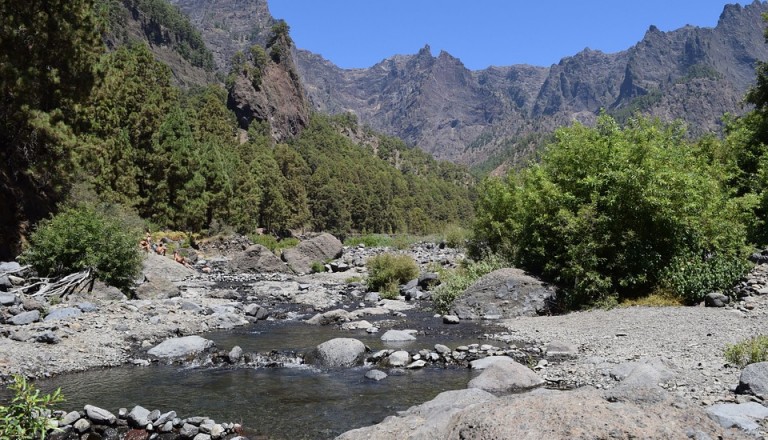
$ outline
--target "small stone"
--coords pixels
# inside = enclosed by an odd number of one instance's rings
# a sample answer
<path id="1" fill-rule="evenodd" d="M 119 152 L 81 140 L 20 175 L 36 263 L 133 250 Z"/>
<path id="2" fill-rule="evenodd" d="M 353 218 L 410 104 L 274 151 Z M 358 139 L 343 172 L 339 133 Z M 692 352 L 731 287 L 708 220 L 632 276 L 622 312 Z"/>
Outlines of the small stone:
<path id="1" fill-rule="evenodd" d="M 365 377 L 372 380 L 379 381 L 384 379 L 389 376 L 385 373 L 385 372 L 378 370 L 374 369 L 366 372 Z"/>
<path id="2" fill-rule="evenodd" d="M 417 360 L 404 367 L 407 369 L 418 369 L 422 368 L 426 365 L 426 361 L 422 360 Z"/>
<path id="3" fill-rule="evenodd" d="M 199 433 L 199 429 L 198 427 L 194 425 L 189 423 L 185 423 L 180 429 L 179 434 L 181 437 L 188 438 L 192 438 L 198 434 Z"/>
<path id="4" fill-rule="evenodd" d="M 113 424 L 117 421 L 117 417 L 109 411 L 95 406 L 89 405 L 85 405 L 84 409 L 88 418 L 98 424 Z"/>
<path id="5" fill-rule="evenodd" d="M 459 324 L 460 320 L 458 316 L 454 315 L 447 315 L 443 316 L 443 322 L 446 324 Z"/>
<path id="6" fill-rule="evenodd" d="M 80 433 L 82 433 L 86 431 L 91 428 L 91 423 L 86 419 L 85 418 L 81 418 L 74 423 L 73 428 Z"/>
<path id="7" fill-rule="evenodd" d="M 234 364 L 239 362 L 242 356 L 243 352 L 242 348 L 238 346 L 236 346 L 232 348 L 228 354 L 228 358 L 229 362 Z"/>
<path id="8" fill-rule="evenodd" d="M 60 425 L 63 426 L 67 425 L 71 425 L 81 418 L 81 414 L 77 411 L 73 411 L 71 412 L 70 412 L 65 415 L 60 420 Z"/>

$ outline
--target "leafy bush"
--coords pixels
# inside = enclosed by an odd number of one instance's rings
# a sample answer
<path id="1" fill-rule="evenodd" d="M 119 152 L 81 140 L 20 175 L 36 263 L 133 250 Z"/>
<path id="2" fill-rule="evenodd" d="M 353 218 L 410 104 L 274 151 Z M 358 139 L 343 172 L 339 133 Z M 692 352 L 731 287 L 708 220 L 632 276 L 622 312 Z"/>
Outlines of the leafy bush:
<path id="1" fill-rule="evenodd" d="M 374 291 L 381 291 L 383 298 L 386 294 L 391 296 L 392 291 L 397 292 L 398 285 L 405 283 L 417 277 L 419 273 L 419 268 L 415 261 L 410 257 L 406 255 L 398 255 L 389 253 L 385 253 L 369 258 L 366 264 L 369 272 L 367 283 L 369 290 Z"/>
<path id="2" fill-rule="evenodd" d="M 726 346 L 724 352 L 724 356 L 728 362 L 742 368 L 747 365 L 753 363 L 768 361 L 768 336 L 760 335 L 735 344 Z"/>
<path id="3" fill-rule="evenodd" d="M 311 271 L 314 273 L 318 273 L 325 272 L 325 265 L 320 261 L 313 261 L 311 265 Z"/>
<path id="4" fill-rule="evenodd" d="M 445 237 L 445 241 L 448 246 L 452 248 L 458 249 L 462 249 L 466 247 L 467 242 L 471 235 L 471 231 L 470 231 L 465 228 L 455 225 L 447 227 L 444 233 Z"/>
<path id="5" fill-rule="evenodd" d="M 59 388 L 51 394 L 40 395 L 39 391 L 21 375 L 14 375 L 13 382 L 8 388 L 15 394 L 8 406 L 0 406 L 0 439 L 34 440 L 43 439 L 48 430 L 53 427 L 49 418 L 51 406 L 64 400 Z"/>
<path id="6" fill-rule="evenodd" d="M 130 287 L 140 268 L 141 258 L 139 247 L 140 233 L 126 228 L 117 220 L 98 213 L 90 207 L 78 207 L 66 209 L 52 218 L 41 222 L 30 237 L 29 246 L 19 259 L 24 263 L 32 265 L 40 275 L 48 277 L 58 277 L 90 268 L 95 271 L 95 277 L 110 285 L 123 289 Z"/>
<path id="7" fill-rule="evenodd" d="M 477 262 L 473 262 L 468 260 L 463 260 L 461 265 L 457 268 L 452 270 L 439 270 L 440 279 L 441 283 L 435 289 L 432 294 L 435 309 L 440 313 L 444 314 L 448 312 L 454 301 L 472 284 L 481 277 L 493 271 L 505 267 L 503 260 L 496 256 L 492 256 Z"/>
<path id="8" fill-rule="evenodd" d="M 601 303 L 615 303 L 616 299 L 633 298 L 664 288 L 688 302 L 698 301 L 710 290 L 729 289 L 741 273 L 746 232 L 738 206 L 730 201 L 725 182 L 728 177 L 726 169 L 685 141 L 685 132 L 680 126 L 635 119 L 622 129 L 611 117 L 601 116 L 595 129 L 577 124 L 557 131 L 555 141 L 544 154 L 541 162 L 518 174 L 510 175 L 506 181 L 488 180 L 480 192 L 473 250 L 477 253 L 487 249 L 500 253 L 517 265 L 547 278 L 563 287 L 565 306 L 576 307 Z"/>
<path id="9" fill-rule="evenodd" d="M 279 254 L 281 250 L 296 247 L 299 243 L 299 239 L 291 237 L 280 239 L 279 240 L 274 236 L 270 234 L 264 234 L 262 235 L 256 235 L 248 237 L 253 243 L 262 245 L 270 249 L 274 253 Z"/>

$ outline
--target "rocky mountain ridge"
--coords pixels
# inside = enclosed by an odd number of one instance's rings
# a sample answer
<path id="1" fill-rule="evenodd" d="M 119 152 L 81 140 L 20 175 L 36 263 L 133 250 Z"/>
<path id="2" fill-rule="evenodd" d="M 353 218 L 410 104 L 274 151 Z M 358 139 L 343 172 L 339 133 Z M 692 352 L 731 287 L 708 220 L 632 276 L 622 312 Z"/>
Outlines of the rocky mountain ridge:
<path id="1" fill-rule="evenodd" d="M 493 67 L 477 71 L 468 70 L 459 60 L 444 51 L 434 57 L 428 45 L 414 55 L 394 56 L 366 69 L 341 69 L 319 56 L 306 51 L 297 51 L 298 66 L 310 98 L 317 109 L 333 113 L 349 111 L 356 113 L 363 123 L 419 146 L 439 158 L 467 164 L 479 164 L 493 155 L 519 153 L 513 162 L 524 157 L 520 150 L 532 134 L 542 134 L 574 121 L 592 124 L 602 109 L 623 120 L 636 111 L 666 119 L 683 119 L 693 136 L 720 131 L 722 114 L 743 112 L 742 96 L 754 80 L 755 62 L 768 58 L 768 47 L 764 42 L 762 14 L 768 11 L 766 3 L 756 1 L 747 6 L 726 5 L 715 28 L 688 26 L 667 33 L 651 25 L 640 43 L 624 51 L 610 54 L 586 49 L 547 68 L 524 65 Z"/>

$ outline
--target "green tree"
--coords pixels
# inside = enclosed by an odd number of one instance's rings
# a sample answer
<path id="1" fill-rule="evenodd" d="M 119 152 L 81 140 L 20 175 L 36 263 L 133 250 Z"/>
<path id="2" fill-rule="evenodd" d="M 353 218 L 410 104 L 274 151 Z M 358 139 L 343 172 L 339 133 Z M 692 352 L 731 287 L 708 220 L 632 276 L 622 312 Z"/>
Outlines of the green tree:
<path id="1" fill-rule="evenodd" d="M 34 222 L 48 214 L 66 187 L 71 170 L 70 151 L 77 142 L 71 128 L 73 115 L 90 91 L 95 78 L 94 66 L 103 47 L 100 37 L 101 28 L 91 0 L 32 0 L 28 1 L 0 0 L 0 69 L 0 192 L 0 224 L 4 225 L 0 233 L 0 259 L 12 258 L 18 250 L 20 225 L 28 221 Z"/>
<path id="2" fill-rule="evenodd" d="M 577 125 L 557 131 L 555 141 L 544 154 L 541 163 L 504 182 L 487 183 L 478 204 L 478 216 L 475 233 L 479 241 L 525 268 L 544 275 L 566 287 L 573 304 L 591 303 L 613 297 L 628 297 L 650 293 L 654 289 L 668 288 L 687 301 L 697 301 L 712 289 L 726 289 L 739 277 L 744 269 L 745 230 L 725 185 L 728 176 L 718 164 L 712 164 L 685 140 L 685 134 L 679 126 L 635 119 L 622 129 L 610 117 L 601 116 L 595 129 Z"/>

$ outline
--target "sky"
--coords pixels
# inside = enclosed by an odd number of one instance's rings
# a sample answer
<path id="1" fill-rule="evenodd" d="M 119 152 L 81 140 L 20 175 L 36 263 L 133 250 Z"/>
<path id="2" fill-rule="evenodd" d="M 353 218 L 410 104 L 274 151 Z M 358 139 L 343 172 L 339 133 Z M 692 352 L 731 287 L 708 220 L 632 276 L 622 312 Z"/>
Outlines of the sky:
<path id="1" fill-rule="evenodd" d="M 518 64 L 549 66 L 586 48 L 611 53 L 627 49 L 641 40 L 651 24 L 665 32 L 688 25 L 714 28 L 727 0 L 547 0 L 307 0 L 267 0 L 274 18 L 285 19 L 291 28 L 291 35 L 298 48 L 311 50 L 343 68 L 364 68 L 397 54 L 415 54 L 428 43 L 434 56 L 443 50 L 458 58 L 471 70 Z"/>

